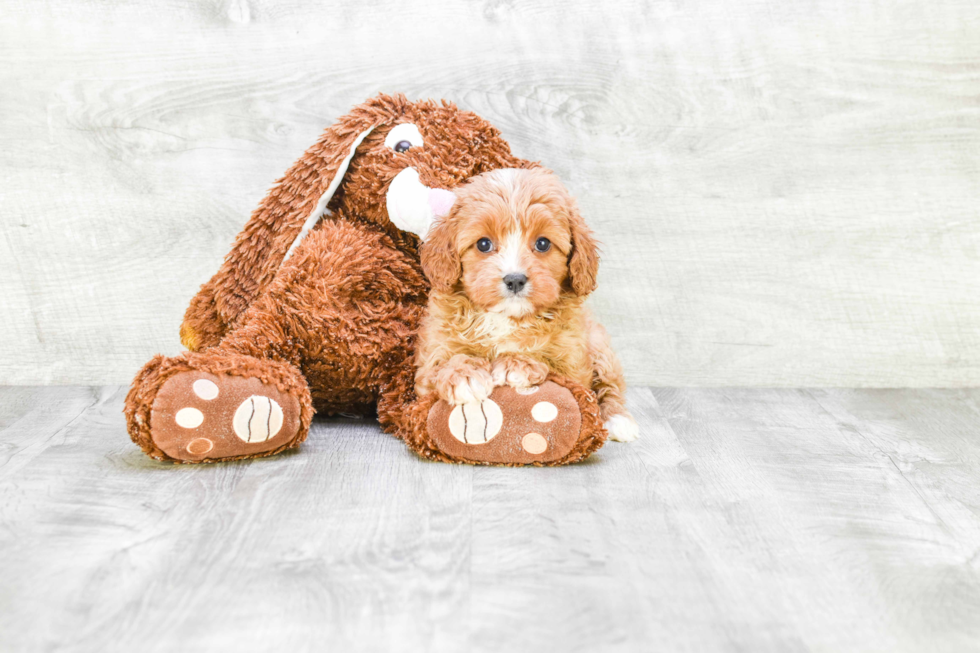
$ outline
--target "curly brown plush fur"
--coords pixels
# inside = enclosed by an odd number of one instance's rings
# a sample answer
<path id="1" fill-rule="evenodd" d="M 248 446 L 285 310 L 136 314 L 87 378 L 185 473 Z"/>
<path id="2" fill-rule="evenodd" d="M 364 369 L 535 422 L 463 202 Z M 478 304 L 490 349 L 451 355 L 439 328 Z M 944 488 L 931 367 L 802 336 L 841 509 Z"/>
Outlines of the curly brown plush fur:
<path id="1" fill-rule="evenodd" d="M 498 130 L 482 119 L 447 102 L 410 102 L 403 96 L 380 95 L 356 107 L 332 126 L 281 178 L 253 214 L 218 271 L 191 302 L 181 328 L 181 340 L 192 352 L 172 358 L 155 357 L 137 374 L 124 406 L 130 435 L 150 456 L 182 463 L 270 455 L 305 439 L 313 409 L 326 414 L 376 412 L 385 430 L 399 434 L 420 454 L 441 459 L 420 434 L 425 422 L 415 401 L 413 351 L 418 327 L 430 288 L 419 267 L 418 236 L 399 229 L 389 219 L 385 198 L 393 179 L 409 166 L 417 169 L 419 182 L 429 188 L 450 189 L 476 174 L 503 167 L 525 168 L 537 165 L 513 156 Z M 168 455 L 155 444 L 154 433 L 174 425 L 154 420 L 161 390 L 180 373 L 199 374 L 221 384 L 221 379 L 252 377 L 298 399 L 300 432 L 287 443 L 247 444 L 238 455 L 207 458 Z M 291 249 L 360 136 L 374 128 L 357 147 L 339 187 L 327 204 L 324 217 Z M 385 144 L 386 135 L 400 123 L 414 123 L 424 137 L 425 145 L 400 152 Z M 574 451 L 589 453 L 604 434 L 583 408 L 582 442 Z M 204 420 L 231 418 L 209 414 L 204 403 Z"/>

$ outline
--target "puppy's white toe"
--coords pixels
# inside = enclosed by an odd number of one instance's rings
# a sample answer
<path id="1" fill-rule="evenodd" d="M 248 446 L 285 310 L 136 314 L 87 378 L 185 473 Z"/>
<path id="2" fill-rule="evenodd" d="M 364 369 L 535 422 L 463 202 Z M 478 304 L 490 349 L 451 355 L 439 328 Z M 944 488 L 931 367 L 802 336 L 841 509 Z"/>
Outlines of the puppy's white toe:
<path id="1" fill-rule="evenodd" d="M 471 377 L 469 380 L 470 391 L 475 401 L 480 402 L 488 398 L 493 389 L 492 383 L 489 378 L 477 377 Z"/>
<path id="2" fill-rule="evenodd" d="M 609 435 L 609 439 L 618 442 L 630 442 L 636 440 L 639 435 L 639 428 L 636 422 L 630 414 L 618 414 L 612 416 L 604 423 L 604 427 L 607 431 Z"/>
<path id="3" fill-rule="evenodd" d="M 468 383 L 465 381 L 454 386 L 453 385 L 450 403 L 454 405 L 458 405 L 475 401 Z"/>
<path id="4" fill-rule="evenodd" d="M 488 376 L 484 378 L 475 375 L 465 379 L 453 386 L 452 393 L 452 397 L 449 403 L 453 405 L 457 405 L 480 402 L 488 398 L 493 388 Z"/>
<path id="5" fill-rule="evenodd" d="M 512 387 L 517 388 L 524 388 L 530 386 L 531 384 L 530 380 L 526 372 L 522 370 L 513 370 L 508 373 L 506 379 L 506 383 Z"/>
<path id="6" fill-rule="evenodd" d="M 492 370 L 491 375 L 494 386 L 502 386 L 507 384 L 507 371 L 505 367 L 501 366 L 495 366 Z"/>

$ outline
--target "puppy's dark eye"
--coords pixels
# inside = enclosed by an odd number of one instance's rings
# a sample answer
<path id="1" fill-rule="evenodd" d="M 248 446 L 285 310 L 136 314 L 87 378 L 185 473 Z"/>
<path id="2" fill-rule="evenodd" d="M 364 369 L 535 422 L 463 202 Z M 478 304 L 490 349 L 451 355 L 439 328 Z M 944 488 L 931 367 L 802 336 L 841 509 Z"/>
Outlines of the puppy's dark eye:
<path id="1" fill-rule="evenodd" d="M 489 238 L 483 237 L 477 241 L 477 249 L 481 252 L 485 253 L 490 252 L 493 248 L 493 242 Z"/>
<path id="2" fill-rule="evenodd" d="M 394 151 L 401 153 L 408 151 L 411 147 L 411 143 L 407 140 L 402 140 L 397 143 L 394 147 Z"/>
<path id="3" fill-rule="evenodd" d="M 545 237 L 541 237 L 536 240 L 535 245 L 535 250 L 539 252 L 546 252 L 550 249 L 551 245 L 551 241 Z"/>

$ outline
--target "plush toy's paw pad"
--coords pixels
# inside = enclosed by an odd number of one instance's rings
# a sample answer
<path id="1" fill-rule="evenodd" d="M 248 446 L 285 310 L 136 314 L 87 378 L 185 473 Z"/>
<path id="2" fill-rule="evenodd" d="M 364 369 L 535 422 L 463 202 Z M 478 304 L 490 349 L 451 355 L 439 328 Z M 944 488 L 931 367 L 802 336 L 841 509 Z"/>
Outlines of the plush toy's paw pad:
<path id="1" fill-rule="evenodd" d="M 499 404 L 489 399 L 456 405 L 449 414 L 448 427 L 451 434 L 459 441 L 468 444 L 485 444 L 498 435 L 503 423 L 503 417 Z"/>
<path id="2" fill-rule="evenodd" d="M 283 447 L 296 439 L 300 430 L 300 403 L 296 397 L 281 392 L 274 386 L 264 384 L 258 379 L 193 371 L 178 373 L 167 380 L 157 395 L 152 407 L 150 421 L 151 436 L 156 446 L 175 460 L 191 462 L 208 461 L 259 454 Z"/>
<path id="3" fill-rule="evenodd" d="M 555 461 L 566 455 L 578 441 L 581 430 L 580 408 L 569 390 L 555 383 L 549 381 L 539 386 L 516 389 L 507 386 L 496 388 L 487 400 L 454 406 L 439 400 L 430 410 L 427 424 L 429 435 L 440 450 L 451 457 L 465 461 L 504 464 L 526 464 Z"/>
<path id="4" fill-rule="evenodd" d="M 609 439 L 619 442 L 630 442 L 636 440 L 639 436 L 639 428 L 636 422 L 632 416 L 628 414 L 618 414 L 611 416 L 604 424 L 604 428 L 608 431 Z"/>

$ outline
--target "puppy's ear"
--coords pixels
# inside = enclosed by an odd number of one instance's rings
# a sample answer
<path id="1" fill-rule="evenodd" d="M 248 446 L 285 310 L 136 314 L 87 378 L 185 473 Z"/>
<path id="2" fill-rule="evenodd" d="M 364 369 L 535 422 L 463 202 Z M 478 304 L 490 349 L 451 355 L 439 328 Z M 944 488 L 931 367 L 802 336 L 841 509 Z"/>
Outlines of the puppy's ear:
<path id="1" fill-rule="evenodd" d="M 585 222 L 573 200 L 568 207 L 572 248 L 568 262 L 569 275 L 572 288 L 577 296 L 586 296 L 596 289 L 599 260 L 598 244 L 593 235 L 591 230 Z"/>
<path id="2" fill-rule="evenodd" d="M 420 258 L 423 271 L 425 275 L 429 280 L 434 291 L 445 292 L 450 292 L 462 276 L 462 265 L 456 249 L 455 238 L 455 230 L 449 216 L 441 216 L 435 220 L 425 240 L 420 247 Z"/>

